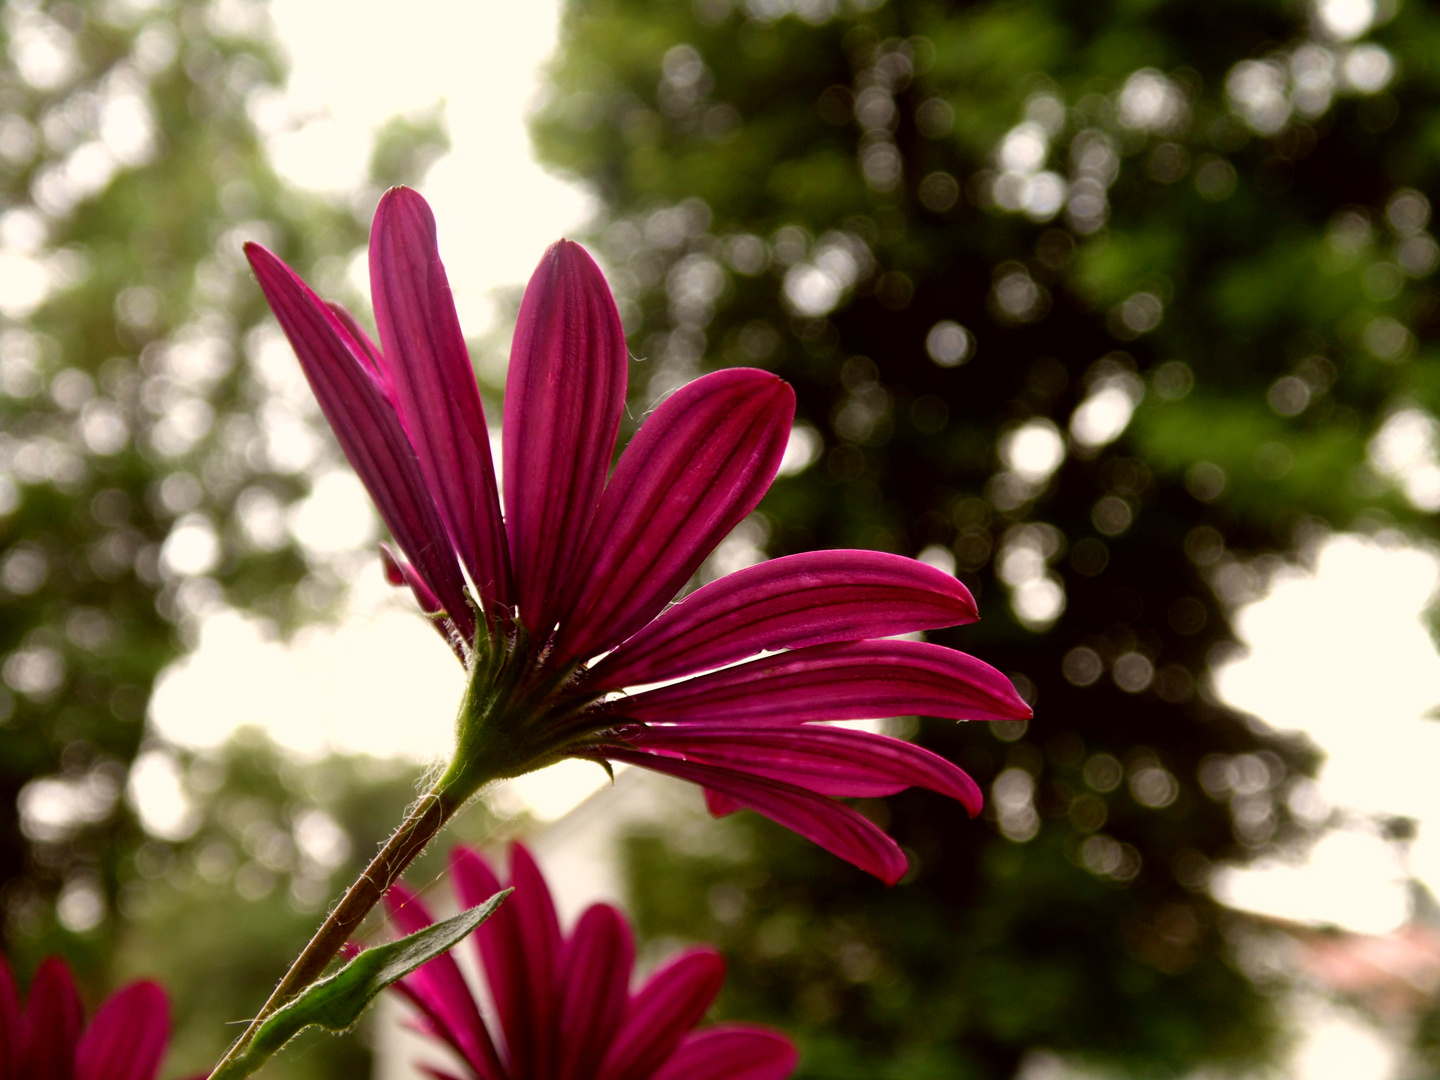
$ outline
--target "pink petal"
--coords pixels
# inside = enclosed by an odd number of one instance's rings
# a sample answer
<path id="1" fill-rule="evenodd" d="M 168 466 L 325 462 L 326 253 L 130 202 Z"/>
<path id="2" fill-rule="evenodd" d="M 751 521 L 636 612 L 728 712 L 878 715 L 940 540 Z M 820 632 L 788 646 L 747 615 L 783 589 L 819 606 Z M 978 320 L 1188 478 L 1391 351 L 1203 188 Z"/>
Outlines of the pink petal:
<path id="1" fill-rule="evenodd" d="M 637 632 L 597 665 L 593 676 L 597 688 L 607 689 L 666 680 L 731 663 L 758 652 L 840 641 L 876 638 L 972 622 L 977 618 L 974 601 L 967 589 L 955 578 L 916 560 L 874 551 L 832 550 L 787 556 L 741 570 L 702 587 Z"/>
<path id="2" fill-rule="evenodd" d="M 604 1059 L 626 1013 L 629 980 L 634 959 L 634 944 L 628 924 L 615 908 L 600 903 L 589 908 L 578 922 L 566 949 L 558 1036 L 558 1080 L 594 1080 L 596 1064 Z"/>
<path id="3" fill-rule="evenodd" d="M 69 969 L 55 956 L 42 961 L 31 985 L 26 1014 L 27 1040 L 26 1064 L 20 1071 L 25 1080 L 72 1080 L 76 1046 L 84 1023 L 84 1009 Z"/>
<path id="4" fill-rule="evenodd" d="M 743 805 L 728 796 L 706 787 L 704 794 L 707 810 L 711 816 L 718 819 L 729 815 L 743 809 Z"/>
<path id="5" fill-rule="evenodd" d="M 507 1045 L 510 1076 L 548 1076 L 554 1047 L 556 992 L 562 943 L 558 921 L 547 885 L 527 850 L 519 844 L 512 847 L 512 894 L 474 935 Z M 451 851 L 451 868 L 459 898 L 468 907 L 485 901 L 501 887 L 486 862 L 475 851 L 461 847 Z"/>
<path id="6" fill-rule="evenodd" d="M 10 968 L 3 955 L 0 955 L 0 1080 L 23 1080 L 20 1073 L 25 1039 L 23 1018 L 17 989 Z"/>
<path id="7" fill-rule="evenodd" d="M 463 665 L 467 663 L 469 644 L 461 635 L 454 623 L 445 612 L 443 604 L 415 569 L 400 558 L 398 554 L 389 544 L 381 543 L 379 547 L 386 580 L 393 586 L 408 586 L 418 605 L 445 642 L 452 648 Z"/>
<path id="8" fill-rule="evenodd" d="M 926 788 L 959 800 L 974 817 L 983 808 L 983 795 L 977 784 L 963 770 L 939 755 L 899 739 L 852 729 L 813 725 L 779 728 L 689 725 L 648 728 L 629 739 L 636 748 L 674 755 L 740 773 L 782 781 L 819 794 L 834 797 L 873 797 L 893 794 L 913 785 Z"/>
<path id="9" fill-rule="evenodd" d="M 453 956 L 447 952 L 426 963 L 402 981 L 402 987 L 429 1018 L 438 1037 L 450 1044 L 483 1080 L 502 1080 L 504 1073 L 497 1053 L 482 1020 L 474 998 Z M 419 897 L 401 884 L 394 884 L 384 897 L 390 917 L 404 935 L 413 933 L 432 924 L 434 919 Z"/>
<path id="10" fill-rule="evenodd" d="M 393 188 L 382 197 L 374 219 L 370 245 L 370 280 L 385 368 L 405 430 L 415 448 L 425 480 L 455 546 L 486 604 L 508 605 L 510 600 L 509 564 L 485 418 L 475 378 L 438 250 L 433 215 L 422 197 L 408 188 Z"/>
<path id="11" fill-rule="evenodd" d="M 316 397 L 346 455 L 370 493 L 385 524 L 467 640 L 473 640 L 475 625 L 461 574 L 414 451 L 381 384 L 358 346 L 335 314 L 281 261 L 259 245 L 249 244 L 244 248 L 267 300 L 290 341 Z"/>
<path id="12" fill-rule="evenodd" d="M 385 378 L 384 366 L 380 351 L 354 317 L 344 306 L 332 301 L 326 305 L 336 316 L 349 334 L 351 339 L 359 348 L 356 355 L 365 362 L 369 370 L 384 382 Z"/>
<path id="13" fill-rule="evenodd" d="M 423 613 L 430 617 L 444 613 L 444 606 L 435 594 L 418 574 L 413 567 L 401 559 L 389 544 L 383 543 L 379 545 L 385 573 L 390 584 L 397 586 L 404 584 L 408 585 Z"/>
<path id="14" fill-rule="evenodd" d="M 576 597 L 568 615 L 562 616 L 558 652 L 562 658 L 586 658 L 629 637 L 662 609 L 712 550 L 760 500 L 774 476 L 784 450 L 795 406 L 792 388 L 771 374 L 753 369 L 729 369 L 707 375 L 684 386 L 658 407 L 625 450 L 605 491 L 570 582 Z"/>
<path id="15" fill-rule="evenodd" d="M 846 805 L 780 781 L 748 775 L 710 765 L 607 745 L 599 751 L 607 758 L 666 773 L 713 790 L 773 820 L 892 885 L 904 875 L 908 862 L 896 844 L 870 821 Z"/>
<path id="16" fill-rule="evenodd" d="M 655 973 L 631 1000 L 624 1020 L 597 1075 L 599 1080 L 648 1080 L 656 1069 L 671 1056 L 685 1034 L 701 1020 L 721 989 L 725 971 L 723 959 L 714 950 L 701 948 L 681 954 Z"/>
<path id="17" fill-rule="evenodd" d="M 163 990 L 155 982 L 143 981 L 126 986 L 106 1000 L 97 1011 L 88 1029 L 80 1040 L 75 1055 L 75 1080 L 153 1080 L 159 1068 L 169 1036 L 169 1010 Z"/>
<path id="18" fill-rule="evenodd" d="M 789 1040 L 778 1033 L 763 1029 L 736 1025 L 714 1027 L 690 1036 L 671 1059 L 653 1076 L 653 1080 L 784 1080 L 791 1076 L 798 1062 L 798 1054 Z"/>
<path id="19" fill-rule="evenodd" d="M 625 396 L 628 353 L 616 305 L 599 269 L 580 245 L 562 240 L 549 248 L 526 288 L 513 339 L 504 406 L 504 484 L 507 525 L 521 619 L 534 635 L 545 637 L 554 626 L 560 595 L 600 499 L 611 463 Z"/>
<path id="20" fill-rule="evenodd" d="M 916 714 L 971 720 L 1028 718 L 1032 713 L 1007 679 L 993 667 L 964 653 L 928 643 L 882 640 L 812 646 L 766 657 L 618 700 L 611 707 L 616 713 L 643 723 L 685 723 L 791 725 L 809 721 L 879 718 Z"/>
<path id="21" fill-rule="evenodd" d="M 391 989 L 396 990 L 418 1010 L 417 1015 L 407 1017 L 401 1021 L 403 1027 L 426 1038 L 444 1041 L 448 1041 L 448 1036 L 442 1029 L 427 1002 L 416 994 L 406 978 L 392 985 Z"/>

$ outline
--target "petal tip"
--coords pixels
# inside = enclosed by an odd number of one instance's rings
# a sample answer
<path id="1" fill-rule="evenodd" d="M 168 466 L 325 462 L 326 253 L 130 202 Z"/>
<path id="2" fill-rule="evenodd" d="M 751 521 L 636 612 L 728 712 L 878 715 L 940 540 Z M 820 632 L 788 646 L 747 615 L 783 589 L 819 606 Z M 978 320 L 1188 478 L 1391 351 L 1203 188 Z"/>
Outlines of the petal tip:
<path id="1" fill-rule="evenodd" d="M 375 217 L 377 222 L 396 213 L 406 213 L 415 215 L 423 220 L 433 237 L 435 230 L 435 222 L 433 212 L 426 199 L 415 189 L 400 184 L 390 188 L 383 194 L 377 206 Z"/>
<path id="2" fill-rule="evenodd" d="M 883 867 L 876 875 L 887 887 L 893 887 L 899 883 L 909 871 L 909 860 L 901 853 L 896 861 Z"/>

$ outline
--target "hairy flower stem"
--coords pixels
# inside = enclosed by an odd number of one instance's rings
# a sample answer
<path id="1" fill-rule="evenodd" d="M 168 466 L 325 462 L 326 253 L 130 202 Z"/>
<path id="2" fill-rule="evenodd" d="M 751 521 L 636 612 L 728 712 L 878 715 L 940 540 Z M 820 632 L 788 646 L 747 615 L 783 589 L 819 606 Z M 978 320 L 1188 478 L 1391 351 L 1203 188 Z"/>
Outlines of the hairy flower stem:
<path id="1" fill-rule="evenodd" d="M 257 1015 L 212 1073 L 212 1077 L 240 1054 L 266 1019 L 318 978 L 393 883 L 466 800 L 450 795 L 442 781 L 421 798 L 404 821 L 345 894 L 281 980 Z"/>
<path id="2" fill-rule="evenodd" d="M 505 714 L 527 673 L 524 653 L 516 657 L 514 648 L 490 630 L 477 640 L 457 721 L 457 748 L 451 763 L 346 892 L 268 998 L 263 1007 L 210 1075 L 214 1076 L 242 1054 L 266 1019 L 317 980 L 391 886 L 448 821 L 486 783 L 535 767 L 524 762 Z"/>
<path id="3" fill-rule="evenodd" d="M 579 691 L 566 699 L 562 692 L 576 671 L 574 663 L 549 671 L 532 656 L 532 646 L 522 626 L 514 626 L 512 638 L 490 629 L 478 636 L 470 658 L 467 683 L 457 719 L 457 746 L 449 766 L 348 890 L 307 945 L 244 1032 L 211 1074 L 212 1078 L 243 1053 L 267 1019 L 318 979 L 377 903 L 450 818 L 484 785 L 544 766 L 565 756 L 565 749 L 552 737 L 529 729 L 535 716 L 573 719 L 598 697 Z"/>

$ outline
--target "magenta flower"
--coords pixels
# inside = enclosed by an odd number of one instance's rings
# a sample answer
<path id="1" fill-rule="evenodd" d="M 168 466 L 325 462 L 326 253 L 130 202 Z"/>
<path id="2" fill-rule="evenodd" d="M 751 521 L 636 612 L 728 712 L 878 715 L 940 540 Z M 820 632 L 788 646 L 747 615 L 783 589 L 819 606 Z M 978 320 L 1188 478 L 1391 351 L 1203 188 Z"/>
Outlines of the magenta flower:
<path id="1" fill-rule="evenodd" d="M 517 775 L 567 757 L 635 764 L 699 784 L 715 814 L 751 807 L 892 884 L 903 875 L 907 861 L 892 840 L 838 797 L 885 795 L 919 785 L 956 798 L 977 814 L 982 795 L 970 777 L 945 759 L 901 740 L 816 722 L 922 713 L 961 720 L 1025 718 L 1031 712 L 999 671 L 961 652 L 892 636 L 974 621 L 974 599 L 956 579 L 917 561 L 869 551 L 822 551 L 776 559 L 717 580 L 664 610 L 712 550 L 758 503 L 776 474 L 793 420 L 794 393 L 780 378 L 756 369 L 723 369 L 684 386 L 656 407 L 610 471 L 626 388 L 627 352 L 615 304 L 599 270 L 581 246 L 562 240 L 547 251 L 525 292 L 514 337 L 504 405 L 503 514 L 481 402 L 438 251 L 432 214 L 418 193 L 397 187 L 381 199 L 371 235 L 370 275 L 380 347 L 344 311 L 327 306 L 275 256 L 252 243 L 246 253 L 344 451 L 368 488 L 400 551 L 386 555 L 392 582 L 407 582 L 470 673 L 453 762 L 435 790 L 446 815 L 490 779 Z"/>
<path id="2" fill-rule="evenodd" d="M 154 1080 L 169 1037 L 168 1005 L 163 991 L 155 982 L 141 981 L 128 984 L 104 1001 L 86 1028 L 83 1005 L 70 972 L 60 959 L 52 957 L 43 961 L 36 972 L 24 1010 L 8 964 L 0 956 L 0 1080 Z"/>
<path id="3" fill-rule="evenodd" d="M 603 903 L 586 909 L 569 935 L 562 933 L 549 890 L 529 852 L 518 844 L 512 848 L 511 881 L 515 891 L 473 937 L 498 1022 L 489 1026 L 455 959 L 447 953 L 427 963 L 395 986 L 419 1009 L 418 1030 L 446 1044 L 467 1067 L 464 1080 L 785 1080 L 796 1066 L 796 1052 L 786 1037 L 765 1028 L 719 1024 L 693 1032 L 720 990 L 725 964 L 714 950 L 697 947 L 674 957 L 633 992 L 629 991 L 635 951 L 630 929 L 621 912 Z M 503 886 L 480 854 L 461 846 L 452 851 L 450 862 L 457 900 L 465 907 L 486 899 Z M 422 901 L 397 884 L 385 896 L 390 915 L 404 933 L 416 932 L 433 921 Z M 460 1080 L 451 1073 L 426 1068 L 435 1080 Z"/>

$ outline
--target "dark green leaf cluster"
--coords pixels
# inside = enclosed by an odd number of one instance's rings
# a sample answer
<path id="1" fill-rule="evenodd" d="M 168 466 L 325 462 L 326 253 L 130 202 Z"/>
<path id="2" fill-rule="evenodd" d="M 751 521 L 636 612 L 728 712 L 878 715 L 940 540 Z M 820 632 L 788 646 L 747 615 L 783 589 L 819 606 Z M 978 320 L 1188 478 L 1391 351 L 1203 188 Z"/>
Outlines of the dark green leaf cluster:
<path id="1" fill-rule="evenodd" d="M 796 386 L 800 422 L 789 467 L 730 555 L 847 545 L 898 551 L 953 568 L 978 596 L 984 622 L 933 639 L 973 651 L 1013 675 L 1037 709 L 1029 730 L 967 731 L 925 722 L 918 737 L 972 769 L 989 793 L 988 825 L 975 826 L 923 793 L 887 800 L 892 830 L 917 857 L 914 878 L 881 902 L 846 872 L 757 826 L 751 859 L 725 871 L 755 880 L 729 930 L 699 903 L 661 911 L 671 894 L 712 896 L 724 883 L 651 841 L 636 899 L 653 912 L 649 932 L 723 937 L 739 954 L 731 994 L 737 1013 L 809 1025 L 808 1076 L 1010 1076 L 1025 1053 L 1044 1049 L 1151 1076 L 1264 1056 L 1273 1019 L 1265 994 L 1237 970 L 1230 924 L 1204 888 L 1211 866 L 1299 845 L 1322 822 L 1295 814 L 1312 754 L 1226 709 L 1208 688 L 1210 673 L 1236 649 L 1228 619 L 1279 567 L 1340 529 L 1432 535 L 1440 498 L 1440 296 L 1429 198 L 1440 164 L 1440 16 L 1416 3 L 1357 33 L 1329 28 L 1316 8 L 1284 3 L 776 0 L 574 0 L 534 134 L 546 158 L 593 188 L 605 209 L 596 232 L 631 340 L 638 415 L 658 396 L 706 367 L 747 363 L 773 369 Z M 847 940 L 891 981 L 885 992 L 844 974 Z M 784 964 L 766 960 L 767 926 L 792 926 Z"/>

